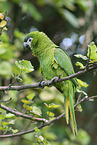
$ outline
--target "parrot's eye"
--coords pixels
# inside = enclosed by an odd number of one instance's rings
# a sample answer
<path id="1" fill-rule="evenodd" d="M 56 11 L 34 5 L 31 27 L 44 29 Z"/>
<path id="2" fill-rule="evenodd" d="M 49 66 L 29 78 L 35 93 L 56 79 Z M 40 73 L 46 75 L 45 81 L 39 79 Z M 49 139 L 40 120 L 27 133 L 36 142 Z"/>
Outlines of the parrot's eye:
<path id="1" fill-rule="evenodd" d="M 33 38 L 29 38 L 28 41 L 28 42 L 32 42 Z"/>

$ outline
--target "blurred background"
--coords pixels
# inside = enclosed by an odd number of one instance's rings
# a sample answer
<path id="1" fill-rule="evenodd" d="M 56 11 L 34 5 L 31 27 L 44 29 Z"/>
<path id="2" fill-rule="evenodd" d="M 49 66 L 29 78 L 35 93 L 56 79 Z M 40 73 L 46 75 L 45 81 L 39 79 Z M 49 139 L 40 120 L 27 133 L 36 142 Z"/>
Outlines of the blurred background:
<path id="1" fill-rule="evenodd" d="M 3 86 L 8 85 L 12 82 L 14 82 L 14 85 L 18 85 L 34 83 L 41 81 L 43 78 L 40 72 L 39 63 L 36 57 L 31 54 L 31 52 L 24 52 L 23 47 L 23 41 L 26 34 L 33 31 L 37 30 L 45 32 L 52 41 L 66 51 L 71 58 L 75 71 L 76 72 L 81 69 L 74 64 L 78 61 L 82 62 L 85 66 L 86 61 L 74 57 L 74 54 L 80 54 L 87 55 L 87 45 L 92 41 L 97 44 L 97 0 L 35 0 L 0 0 L 0 13 L 6 14 L 7 27 L 7 31 L 2 33 L 0 40 L 0 85 Z M 76 112 L 76 117 L 78 126 L 79 134 L 77 139 L 74 138 L 70 129 L 69 125 L 67 126 L 64 118 L 57 121 L 52 125 L 44 128 L 38 132 L 38 136 L 40 134 L 45 138 L 53 145 L 97 145 L 97 99 L 94 101 L 89 102 L 87 101 L 82 102 L 82 112 Z M 42 113 L 42 117 L 47 118 L 51 117 L 47 115 L 48 108 L 44 104 L 44 102 L 48 104 L 52 103 L 59 104 L 61 107 L 52 111 L 56 116 L 60 115 L 63 111 L 63 102 L 64 102 L 62 94 L 57 91 L 54 87 L 49 88 L 45 87 L 43 90 L 39 89 L 18 91 L 0 92 L 0 100 L 7 100 L 12 97 L 12 100 L 5 105 L 12 108 L 16 108 L 19 112 L 27 113 L 23 105 L 24 105 L 22 99 L 27 98 L 26 96 L 30 94 L 34 94 L 33 101 L 32 105 L 38 106 Z M 36 136 L 37 133 L 31 133 L 21 137 L 5 139 L 0 141 L 0 145 L 17 145 L 19 142 L 22 145 L 38 144 Z M 89 84 L 88 88 L 83 89 L 88 95 L 89 97 L 97 95 L 97 76 L 95 71 L 83 75 L 78 77 Z M 7 126 L 5 124 L 5 128 L 9 129 L 5 134 L 9 133 L 14 129 L 18 129 L 18 131 L 21 131 L 33 128 L 35 124 L 33 124 L 29 121 L 18 117 L 16 119 L 14 116 L 13 120 L 16 122 Z M 30 60 L 35 70 L 28 74 L 23 74 L 17 78 L 18 73 L 15 64 L 15 60 L 23 60 L 21 59 Z M 1 129 L 0 134 L 5 133 Z M 3 109 L 1 112 L 6 113 Z M 3 119 L 1 118 L 0 125 L 1 123 Z M 78 96 L 76 94 L 76 101 Z"/>

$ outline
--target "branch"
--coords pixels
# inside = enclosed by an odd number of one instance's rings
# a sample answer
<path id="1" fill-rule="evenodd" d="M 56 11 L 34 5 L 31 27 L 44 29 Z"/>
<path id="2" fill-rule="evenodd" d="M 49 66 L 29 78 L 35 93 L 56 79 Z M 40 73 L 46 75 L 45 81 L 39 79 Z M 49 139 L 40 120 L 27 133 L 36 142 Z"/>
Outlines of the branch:
<path id="1" fill-rule="evenodd" d="M 29 119 L 35 121 L 41 122 L 45 122 L 49 121 L 43 118 L 39 118 L 30 116 L 19 112 L 5 106 L 1 104 L 0 103 L 0 108 L 1 108 L 7 111 L 8 112 L 9 112 L 16 115 L 16 116 L 26 118 L 24 119 Z"/>
<path id="2" fill-rule="evenodd" d="M 0 87 L 0 91 L 13 90 L 18 90 L 19 91 L 20 90 L 34 88 L 39 88 L 52 85 L 56 83 L 68 80 L 70 80 L 75 77 L 77 77 L 91 71 L 97 69 L 97 64 L 96 64 L 92 66 L 91 66 L 87 69 L 85 69 L 76 73 L 66 77 L 60 78 L 57 77 L 53 78 L 48 82 L 43 81 L 43 83 L 39 82 L 35 84 L 31 84 L 18 86 L 2 86 Z"/>
<path id="3" fill-rule="evenodd" d="M 0 139 L 4 138 L 8 138 L 11 137 L 9 138 L 14 137 L 20 136 L 30 133 L 35 132 L 35 129 L 30 129 L 32 130 L 29 130 L 21 132 L 15 134 L 1 135 L 0 134 Z M 36 128 L 40 129 L 44 127 L 49 125 L 55 121 L 60 119 L 60 118 L 64 117 L 65 113 L 62 113 L 62 114 L 47 122 L 42 124 L 43 125 L 41 125 Z M 90 99 L 86 96 L 83 98 L 73 106 L 75 107 L 80 103 L 81 103 L 87 99 Z M 94 97 L 95 99 L 95 96 L 91 97 L 93 98 Z M 96 95 L 96 97 L 97 97 L 97 96 Z"/>

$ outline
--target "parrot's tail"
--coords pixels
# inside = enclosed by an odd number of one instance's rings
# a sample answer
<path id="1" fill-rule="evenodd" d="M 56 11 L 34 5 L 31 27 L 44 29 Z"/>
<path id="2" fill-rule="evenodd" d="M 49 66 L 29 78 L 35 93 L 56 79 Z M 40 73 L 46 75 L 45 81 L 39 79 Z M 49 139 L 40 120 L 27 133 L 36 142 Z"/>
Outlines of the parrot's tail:
<path id="1" fill-rule="evenodd" d="M 66 81 L 65 88 L 65 93 L 64 91 L 66 99 L 65 102 L 65 107 L 66 119 L 67 125 L 69 122 L 69 109 L 70 111 L 70 119 L 72 130 L 74 135 L 75 135 L 79 134 L 77 132 L 77 126 L 76 122 L 74 109 L 73 104 L 73 100 L 74 90 L 73 85 L 71 81 L 66 82 L 68 81 Z"/>

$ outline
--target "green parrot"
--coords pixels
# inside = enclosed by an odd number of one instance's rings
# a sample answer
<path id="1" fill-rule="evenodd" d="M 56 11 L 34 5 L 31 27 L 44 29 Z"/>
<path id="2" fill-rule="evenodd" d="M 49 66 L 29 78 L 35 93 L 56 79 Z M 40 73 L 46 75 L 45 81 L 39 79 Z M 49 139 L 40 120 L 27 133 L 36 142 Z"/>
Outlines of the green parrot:
<path id="1" fill-rule="evenodd" d="M 33 55 L 35 55 L 38 59 L 40 63 L 40 65 L 41 71 L 45 79 L 49 80 L 55 77 L 60 77 L 58 76 L 65 77 L 74 74 L 74 70 L 70 59 L 66 52 L 62 50 L 59 46 L 55 45 L 48 37 L 45 33 L 37 31 L 35 31 L 26 35 L 26 36 L 24 39 L 24 49 L 27 50 L 27 49 L 31 50 Z M 62 81 L 64 82 L 59 82 L 54 85 L 58 90 L 64 94 L 65 102 L 65 109 L 66 119 L 67 125 L 69 122 L 69 111 L 70 113 L 70 119 L 72 130 L 74 135 L 77 135 L 77 126 L 76 122 L 74 109 L 73 104 L 73 100 L 77 85 L 77 79 L 75 78 L 71 79 L 73 80 Z"/>

